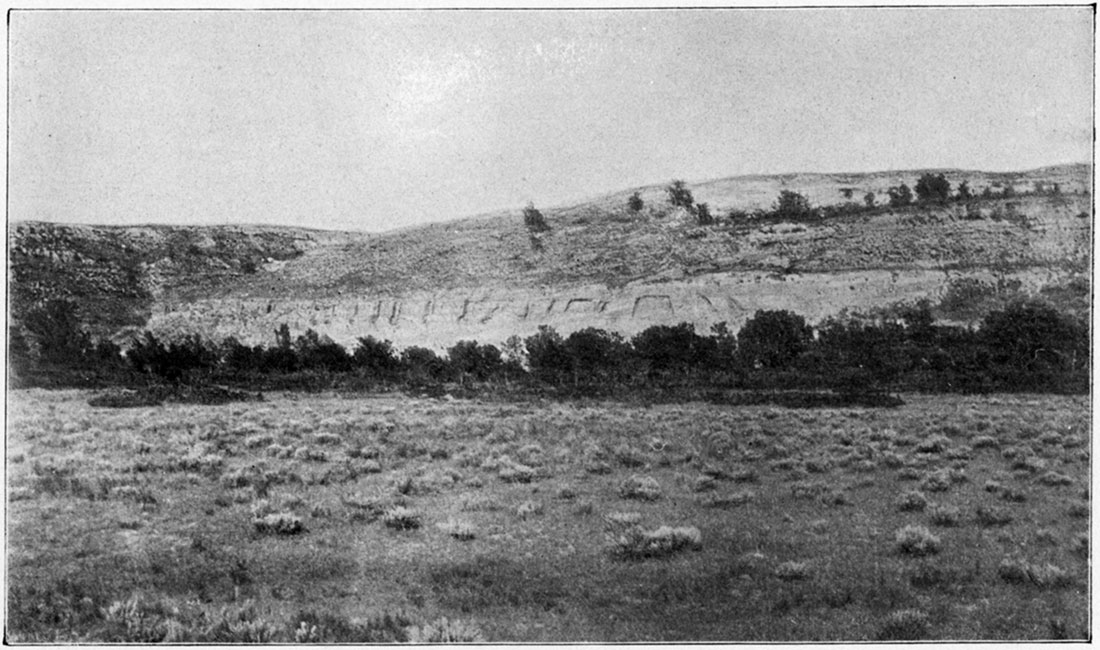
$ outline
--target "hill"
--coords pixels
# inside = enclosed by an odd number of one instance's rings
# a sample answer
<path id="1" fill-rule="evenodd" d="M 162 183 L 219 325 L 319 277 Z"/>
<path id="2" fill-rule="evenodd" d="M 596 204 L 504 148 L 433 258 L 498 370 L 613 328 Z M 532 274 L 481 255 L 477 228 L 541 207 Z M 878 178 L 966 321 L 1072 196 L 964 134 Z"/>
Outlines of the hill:
<path id="1" fill-rule="evenodd" d="M 969 322 L 1016 295 L 1043 295 L 1065 309 L 1081 312 L 1089 309 L 1091 254 L 1091 166 L 1070 164 L 1013 174 L 941 170 L 954 186 L 965 179 L 973 190 L 1013 188 L 1018 196 L 965 203 L 858 211 L 803 223 L 724 217 L 731 211 L 767 208 L 782 189 L 796 191 L 823 207 L 860 202 L 868 192 L 884 205 L 888 188 L 904 182 L 912 186 L 925 170 L 863 174 L 801 174 L 728 178 L 690 185 L 697 202 L 707 202 L 720 223 L 702 228 L 687 210 L 669 207 L 663 185 L 632 188 L 572 205 L 542 210 L 551 230 L 534 236 L 525 229 L 520 210 L 378 234 L 257 226 L 112 228 L 24 222 L 9 228 L 13 313 L 54 296 L 74 299 L 96 334 L 124 337 L 140 326 L 163 332 L 195 331 L 218 338 L 232 334 L 247 342 L 268 342 L 281 322 L 298 332 L 310 327 L 347 345 L 368 334 L 406 345 L 445 346 L 464 338 L 496 343 L 547 323 L 564 333 L 589 325 L 630 334 L 656 323 L 694 322 L 700 331 L 721 320 L 737 326 L 759 309 L 791 309 L 815 321 L 843 310 L 868 310 L 928 297 L 942 320 Z M 646 204 L 640 212 L 627 209 L 627 198 L 636 191 Z M 1038 184 L 1061 191 L 1031 194 Z"/>

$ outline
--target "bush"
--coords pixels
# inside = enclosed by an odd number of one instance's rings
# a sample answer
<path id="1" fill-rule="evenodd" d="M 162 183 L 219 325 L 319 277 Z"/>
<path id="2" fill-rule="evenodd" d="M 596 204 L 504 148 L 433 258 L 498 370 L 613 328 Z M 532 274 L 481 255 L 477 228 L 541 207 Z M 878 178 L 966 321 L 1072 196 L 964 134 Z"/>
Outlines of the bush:
<path id="1" fill-rule="evenodd" d="M 911 204 L 913 199 L 913 195 L 911 189 L 904 182 L 900 186 L 888 188 L 889 206 L 892 208 L 898 208 L 905 207 Z"/>
<path id="2" fill-rule="evenodd" d="M 628 366 L 631 355 L 631 348 L 623 339 L 621 335 L 590 327 L 572 333 L 562 343 L 565 353 L 569 358 L 574 384 L 582 383 L 603 385 L 618 384 L 625 380 L 625 371 Z"/>
<path id="3" fill-rule="evenodd" d="M 1049 563 L 1042 566 L 1030 563 L 1021 559 L 1005 558 L 998 567 L 998 576 L 1005 582 L 1012 584 L 1032 584 L 1039 587 L 1065 587 L 1073 584 L 1073 580 L 1064 569 Z"/>
<path id="4" fill-rule="evenodd" d="M 642 210 L 644 206 L 644 202 L 639 193 L 636 191 L 628 198 L 627 205 L 628 209 L 633 212 L 638 212 Z"/>
<path id="5" fill-rule="evenodd" d="M 682 550 L 689 549 L 701 549 L 701 533 L 697 527 L 676 527 L 662 526 L 655 530 L 646 532 L 636 528 L 628 531 L 614 542 L 610 550 L 612 555 L 622 559 L 633 560 L 666 557 Z"/>
<path id="6" fill-rule="evenodd" d="M 398 368 L 400 363 L 394 350 L 392 344 L 389 340 L 379 340 L 371 336 L 357 338 L 357 345 L 352 356 L 352 361 L 356 367 L 375 377 L 389 377 Z"/>
<path id="7" fill-rule="evenodd" d="M 441 525 L 442 530 L 455 539 L 461 541 L 466 541 L 473 540 L 476 536 L 476 530 L 473 524 L 465 521 L 457 521 L 451 520 Z"/>
<path id="8" fill-rule="evenodd" d="M 737 492 L 727 493 L 718 493 L 708 494 L 700 498 L 697 503 L 702 507 L 713 508 L 730 508 L 743 505 L 755 500 L 756 496 L 755 492 L 751 490 L 742 490 Z"/>
<path id="9" fill-rule="evenodd" d="M 715 220 L 711 213 L 707 203 L 698 203 L 695 207 L 695 214 L 697 222 L 700 226 L 708 226 L 714 224 Z"/>
<path id="10" fill-rule="evenodd" d="M 67 300 L 50 300 L 40 307 L 32 309 L 23 315 L 22 321 L 31 341 L 35 343 L 42 361 L 73 367 L 82 365 L 92 348 L 90 337 L 82 328 L 75 303 Z"/>
<path id="11" fill-rule="evenodd" d="M 637 357 L 648 365 L 648 376 L 652 379 L 668 379 L 687 376 L 692 370 L 701 369 L 714 357 L 715 346 L 713 339 L 696 335 L 693 323 L 684 322 L 674 326 L 660 325 L 652 326 L 635 335 L 631 341 L 632 346 Z"/>
<path id="12" fill-rule="evenodd" d="M 819 211 L 812 207 L 808 199 L 799 193 L 787 190 L 782 190 L 773 209 L 773 216 L 778 219 L 793 221 L 804 221 L 816 219 L 819 215 Z"/>
<path id="13" fill-rule="evenodd" d="M 662 494 L 661 488 L 658 482 L 651 477 L 642 477 L 634 475 L 620 483 L 619 488 L 619 496 L 625 499 L 634 499 L 651 501 L 660 499 Z"/>
<path id="14" fill-rule="evenodd" d="M 767 311 L 759 310 L 747 321 L 738 334 L 738 355 L 744 365 L 750 367 L 777 369 L 788 367 L 795 359 L 807 349 L 812 340 L 812 330 L 802 317 L 788 311 Z"/>
<path id="15" fill-rule="evenodd" d="M 998 526 L 1003 526 L 1012 522 L 1013 516 L 1011 512 L 1004 508 L 993 506 L 979 506 L 976 510 L 976 518 L 980 525 L 987 527 Z"/>
<path id="16" fill-rule="evenodd" d="M 917 512 L 922 511 L 928 506 L 928 500 L 924 493 L 919 491 L 910 490 L 902 494 L 898 501 L 897 506 L 898 510 L 905 512 Z"/>
<path id="17" fill-rule="evenodd" d="M 535 477 L 537 471 L 533 468 L 523 464 L 510 461 L 498 469 L 498 477 L 502 481 L 508 483 L 530 483 Z"/>
<path id="18" fill-rule="evenodd" d="M 878 640 L 885 641 L 896 641 L 919 640 L 927 636 L 929 624 L 929 616 L 921 611 L 913 609 L 906 609 L 892 612 L 886 618 L 877 635 Z"/>
<path id="19" fill-rule="evenodd" d="M 529 232 L 534 233 L 540 233 L 548 231 L 551 229 L 540 211 L 536 209 L 533 203 L 528 203 L 523 212 L 524 223 Z"/>
<path id="20" fill-rule="evenodd" d="M 420 528 L 421 524 L 421 515 L 414 510 L 401 506 L 394 506 L 386 511 L 382 516 L 382 521 L 385 526 L 398 530 L 410 530 Z"/>
<path id="21" fill-rule="evenodd" d="M 956 198 L 960 201 L 967 201 L 973 198 L 973 194 L 968 182 L 964 180 L 958 186 L 956 192 Z"/>
<path id="22" fill-rule="evenodd" d="M 332 372 L 346 372 L 352 368 L 352 359 L 343 347 L 333 341 L 328 335 L 323 336 L 311 329 L 307 329 L 305 333 L 296 339 L 295 346 L 301 368 L 321 370 Z"/>
<path id="23" fill-rule="evenodd" d="M 684 181 L 680 180 L 674 180 L 666 189 L 669 199 L 669 203 L 674 207 L 682 207 L 689 210 L 693 208 L 694 200 L 691 192 L 685 185 Z"/>
<path id="24" fill-rule="evenodd" d="M 807 561 L 800 562 L 792 561 L 788 561 L 780 564 L 776 567 L 775 572 L 776 577 L 784 581 L 798 581 L 805 580 L 810 574 L 810 563 Z"/>
<path id="25" fill-rule="evenodd" d="M 413 626 L 408 629 L 408 642 L 414 644 L 445 643 L 449 644 L 462 643 L 484 643 L 485 639 L 481 630 L 472 624 L 457 620 L 450 620 L 444 617 L 423 626 Z"/>
<path id="26" fill-rule="evenodd" d="M 930 521 L 935 525 L 946 527 L 953 527 L 958 525 L 961 519 L 961 509 L 955 506 L 935 504 L 928 511 Z"/>
<path id="27" fill-rule="evenodd" d="M 433 351 L 424 347 L 412 346 L 403 350 L 400 357 L 400 366 L 405 374 L 407 380 L 417 382 L 437 382 L 445 379 L 448 372 L 448 364 Z"/>
<path id="28" fill-rule="evenodd" d="M 284 513 L 274 513 L 255 518 L 253 521 L 253 526 L 256 531 L 261 534 L 294 535 L 306 532 L 306 528 L 298 517 L 292 514 L 283 512 Z"/>
<path id="29" fill-rule="evenodd" d="M 486 344 L 480 345 L 475 341 L 459 341 L 457 344 L 448 349 L 448 358 L 451 368 L 460 378 L 471 377 L 479 381 L 486 381 L 500 370 L 503 364 L 500 350 L 492 345 Z"/>
<path id="30" fill-rule="evenodd" d="M 908 525 L 896 532 L 895 541 L 898 550 L 905 554 L 916 556 L 924 556 L 938 553 L 941 545 L 940 539 L 931 533 L 926 527 L 917 525 Z"/>
<path id="31" fill-rule="evenodd" d="M 528 361 L 531 371 L 538 380 L 553 384 L 561 384 L 571 372 L 571 358 L 560 335 L 552 327 L 540 325 L 537 333 L 525 339 L 524 344 L 527 351 Z"/>
<path id="32" fill-rule="evenodd" d="M 947 181 L 943 174 L 934 175 L 930 173 L 925 173 L 917 181 L 915 188 L 918 199 L 922 202 L 934 202 L 943 204 L 949 202 L 951 191 L 951 186 L 949 181 Z"/>

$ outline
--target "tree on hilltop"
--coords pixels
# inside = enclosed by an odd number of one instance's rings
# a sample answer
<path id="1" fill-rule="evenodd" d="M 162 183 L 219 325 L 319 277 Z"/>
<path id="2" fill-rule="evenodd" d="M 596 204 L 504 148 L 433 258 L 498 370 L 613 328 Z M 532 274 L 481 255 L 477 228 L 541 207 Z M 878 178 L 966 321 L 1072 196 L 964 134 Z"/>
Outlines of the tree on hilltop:
<path id="1" fill-rule="evenodd" d="M 945 203 L 949 200 L 951 187 L 949 182 L 943 174 L 934 175 L 930 173 L 925 173 L 918 180 L 915 187 L 916 194 L 920 202 L 925 203 L 936 202 L 941 203 Z"/>
<path id="2" fill-rule="evenodd" d="M 702 226 L 711 225 L 716 221 L 710 211 L 707 203 L 698 203 L 694 210 L 698 224 Z"/>
<path id="3" fill-rule="evenodd" d="M 642 210 L 644 206 L 644 202 L 639 193 L 636 191 L 628 198 L 627 204 L 629 209 L 634 212 L 638 212 Z"/>
<path id="4" fill-rule="evenodd" d="M 963 201 L 969 200 L 973 197 L 973 193 L 967 181 L 963 180 L 957 187 L 956 193 L 958 200 Z"/>
<path id="5" fill-rule="evenodd" d="M 888 188 L 889 206 L 893 208 L 905 207 L 911 204 L 913 199 L 912 190 L 904 182 L 900 186 Z"/>
<path id="6" fill-rule="evenodd" d="M 787 190 L 782 190 L 777 200 L 774 212 L 777 217 L 794 221 L 806 220 L 818 217 L 818 212 L 810 203 L 809 199 L 799 193 Z"/>
<path id="7" fill-rule="evenodd" d="M 533 233 L 547 232 L 551 229 L 541 212 L 535 208 L 533 202 L 529 202 L 523 211 L 524 224 L 529 231 Z"/>
<path id="8" fill-rule="evenodd" d="M 681 207 L 691 210 L 694 204 L 694 199 L 691 192 L 682 180 L 675 180 L 665 189 L 668 192 L 670 204 L 675 207 Z"/>

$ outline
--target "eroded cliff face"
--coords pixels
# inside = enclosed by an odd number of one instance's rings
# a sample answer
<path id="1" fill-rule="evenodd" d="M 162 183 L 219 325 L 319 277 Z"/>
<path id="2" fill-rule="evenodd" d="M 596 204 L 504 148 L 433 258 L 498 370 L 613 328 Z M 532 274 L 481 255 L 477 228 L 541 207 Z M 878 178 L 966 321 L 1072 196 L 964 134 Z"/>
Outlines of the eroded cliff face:
<path id="1" fill-rule="evenodd" d="M 815 323 L 844 309 L 865 310 L 924 297 L 937 301 L 955 280 L 970 278 L 987 285 L 1010 283 L 1032 293 L 1059 280 L 1059 272 L 1039 267 L 1002 274 L 979 270 L 952 272 L 929 270 L 790 274 L 755 272 L 707 274 L 684 281 L 629 285 L 621 288 L 593 285 L 554 289 L 467 288 L 435 292 L 416 292 L 398 297 L 367 293 L 315 299 L 226 298 L 158 305 L 148 324 L 154 332 L 200 331 L 218 338 L 232 336 L 248 344 L 272 344 L 275 330 L 285 322 L 294 333 L 311 329 L 353 349 L 358 337 L 371 336 L 392 341 L 398 348 L 415 345 L 443 349 L 462 339 L 499 344 L 512 335 L 528 336 L 547 324 L 563 335 L 591 326 L 630 336 L 656 324 L 694 323 L 697 331 L 706 332 L 715 323 L 725 322 L 736 330 L 758 310 L 787 309 Z"/>

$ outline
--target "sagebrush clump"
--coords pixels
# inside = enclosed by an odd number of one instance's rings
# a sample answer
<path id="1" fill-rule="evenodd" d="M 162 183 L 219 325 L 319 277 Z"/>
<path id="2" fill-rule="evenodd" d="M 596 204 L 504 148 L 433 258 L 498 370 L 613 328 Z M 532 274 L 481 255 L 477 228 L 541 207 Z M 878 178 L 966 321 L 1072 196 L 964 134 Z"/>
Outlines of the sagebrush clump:
<path id="1" fill-rule="evenodd" d="M 396 506 L 386 511 L 382 517 L 382 521 L 385 526 L 398 530 L 410 530 L 419 528 L 422 522 L 420 514 L 415 510 L 401 506 Z"/>
<path id="2" fill-rule="evenodd" d="M 697 527 L 676 527 L 662 526 L 653 531 L 643 531 L 637 528 L 632 528 L 622 535 L 612 544 L 611 551 L 612 555 L 624 559 L 638 560 L 642 559 L 664 557 L 686 549 L 693 549 L 697 550 L 701 548 L 701 533 Z"/>
<path id="3" fill-rule="evenodd" d="M 633 475 L 619 484 L 619 496 L 625 499 L 632 499 L 652 501 L 660 499 L 662 494 L 661 488 L 658 482 L 653 477 L 642 477 L 637 475 Z"/>
<path id="4" fill-rule="evenodd" d="M 897 531 L 895 537 L 895 542 L 898 550 L 904 554 L 916 556 L 924 556 L 936 554 L 940 551 L 941 540 L 930 532 L 926 527 L 917 525 L 908 525 Z"/>
<path id="5" fill-rule="evenodd" d="M 269 514 L 253 519 L 253 527 L 259 533 L 263 534 L 294 535 L 306 532 L 306 529 L 300 518 L 290 513 L 283 512 Z"/>

